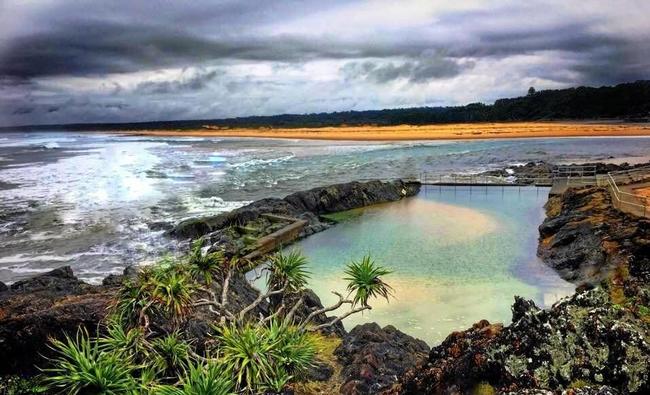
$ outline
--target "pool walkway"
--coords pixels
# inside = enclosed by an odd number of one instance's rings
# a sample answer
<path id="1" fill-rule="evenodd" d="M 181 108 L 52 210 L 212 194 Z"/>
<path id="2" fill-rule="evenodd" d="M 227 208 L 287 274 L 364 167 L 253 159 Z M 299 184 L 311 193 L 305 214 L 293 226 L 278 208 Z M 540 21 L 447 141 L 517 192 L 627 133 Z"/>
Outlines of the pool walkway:
<path id="1" fill-rule="evenodd" d="M 620 210 L 637 216 L 650 218 L 650 166 L 621 171 L 611 172 L 604 174 L 596 174 L 596 167 L 591 165 L 579 166 L 570 165 L 554 167 L 550 176 L 537 178 L 508 177 L 484 175 L 428 175 L 422 172 L 416 181 L 423 185 L 463 187 L 484 187 L 487 194 L 489 187 L 550 187 L 549 196 L 562 195 L 567 189 L 575 187 L 592 186 L 606 187 L 610 192 L 614 206 Z"/>

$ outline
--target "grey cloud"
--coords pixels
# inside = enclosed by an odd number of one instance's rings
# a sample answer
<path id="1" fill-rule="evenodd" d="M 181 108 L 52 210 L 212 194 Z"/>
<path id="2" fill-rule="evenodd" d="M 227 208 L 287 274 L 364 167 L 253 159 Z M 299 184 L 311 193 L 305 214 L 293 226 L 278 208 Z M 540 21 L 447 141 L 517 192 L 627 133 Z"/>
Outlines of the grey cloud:
<path id="1" fill-rule="evenodd" d="M 533 28 L 526 28 L 526 24 L 515 20 L 496 29 L 490 24 L 482 25 L 479 21 L 492 21 L 495 14 L 479 11 L 442 15 L 436 22 L 438 34 L 421 34 L 407 30 L 399 30 L 388 35 L 369 39 L 365 36 L 349 37 L 334 35 L 309 37 L 293 34 L 261 34 L 254 29 L 254 22 L 266 19 L 275 22 L 281 15 L 261 12 L 274 10 L 277 6 L 260 3 L 257 11 L 245 2 L 232 2 L 210 7 L 190 8 L 176 15 L 161 11 L 159 21 L 151 18 L 134 23 L 133 16 L 117 15 L 112 18 L 93 18 L 92 14 L 83 19 L 65 18 L 66 22 L 44 27 L 36 33 L 23 34 L 12 40 L 0 58 L 0 76 L 25 79 L 45 76 L 82 75 L 97 75 L 200 65 L 217 61 L 270 61 L 299 63 L 317 59 L 412 58 L 411 64 L 388 66 L 376 72 L 378 79 L 388 80 L 393 76 L 408 76 L 414 83 L 455 74 L 453 58 L 504 56 L 547 50 L 571 51 L 588 53 L 604 46 L 621 46 L 626 40 L 601 33 L 594 33 L 592 26 L 599 21 L 571 22 L 557 21 Z M 427 64 L 419 58 L 422 53 L 442 51 L 451 59 L 431 61 Z M 203 13 L 201 20 L 210 26 L 201 29 L 191 29 L 190 17 L 196 17 Z M 254 19 L 246 20 L 235 16 L 238 10 Z M 280 11 L 289 12 L 285 6 Z M 217 14 L 221 9 L 225 15 Z"/>
<path id="2" fill-rule="evenodd" d="M 187 75 L 183 75 L 180 79 L 171 81 L 145 81 L 138 84 L 135 89 L 135 92 L 147 94 L 163 94 L 202 90 L 211 82 L 224 73 L 216 70 L 212 70 L 210 71 L 197 72 Z"/>
<path id="3" fill-rule="evenodd" d="M 342 67 L 341 71 L 347 80 L 364 79 L 381 84 L 400 79 L 404 79 L 413 83 L 421 83 L 436 79 L 443 79 L 455 77 L 460 74 L 464 70 L 474 66 L 473 62 L 461 62 L 438 55 L 434 55 L 429 57 L 423 57 L 417 60 L 398 63 L 390 62 L 375 62 L 371 61 L 357 62 L 349 62 Z"/>
<path id="4" fill-rule="evenodd" d="M 482 101 L 527 89 L 530 79 L 540 80 L 552 87 L 607 84 L 650 78 L 650 28 L 627 29 L 621 13 L 608 13 L 608 7 L 627 7 L 645 16 L 650 7 L 634 0 L 608 5 L 601 1 L 602 13 L 565 13 L 550 0 L 509 1 L 502 7 L 484 5 L 467 11 L 438 13 L 428 22 L 411 23 L 397 19 L 395 24 L 350 29 L 351 19 L 314 32 L 302 19 L 357 6 L 346 1 L 284 0 L 161 2 L 130 0 L 101 1 L 82 0 L 76 1 L 55 0 L 32 5 L 34 13 L 17 14 L 24 18 L 11 25 L 11 6 L 5 7 L 0 15 L 0 124 L 146 120 L 298 112 L 325 111 L 412 105 L 455 104 L 468 98 L 448 92 L 468 91 L 465 86 L 476 83 L 458 77 L 480 69 L 482 74 L 471 76 L 483 84 L 471 92 L 490 92 L 467 100 Z M 175 80 L 159 81 L 151 73 L 169 68 L 193 70 Z M 337 72 L 345 78 L 313 78 L 306 74 L 314 61 L 325 60 L 313 70 L 323 70 L 326 77 Z M 88 77 L 95 89 L 77 89 L 64 77 Z M 134 86 L 119 74 L 140 72 L 150 79 Z M 403 81 L 405 86 L 419 84 L 418 89 L 395 93 L 386 82 Z M 270 73 L 247 73 L 245 66 L 269 65 Z M 488 64 L 500 64 L 504 69 L 485 70 Z M 237 73 L 229 73 L 232 65 L 237 65 Z M 188 93 L 180 101 L 175 93 Z M 9 5 L 20 0 L 3 0 Z M 225 70 L 223 74 L 205 70 Z M 536 83 L 538 90 L 546 87 Z"/>

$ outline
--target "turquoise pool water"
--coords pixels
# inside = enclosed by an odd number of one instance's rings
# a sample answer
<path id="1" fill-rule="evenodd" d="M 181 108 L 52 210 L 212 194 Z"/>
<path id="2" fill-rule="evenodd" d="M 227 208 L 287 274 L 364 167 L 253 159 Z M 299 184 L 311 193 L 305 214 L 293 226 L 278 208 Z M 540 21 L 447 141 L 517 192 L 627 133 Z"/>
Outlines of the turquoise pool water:
<path id="1" fill-rule="evenodd" d="M 515 294 L 533 299 L 541 306 L 547 306 L 572 292 L 574 287 L 561 279 L 536 257 L 538 227 L 544 216 L 542 207 L 547 198 L 548 189 L 522 188 L 480 188 L 426 187 L 418 196 L 398 202 L 379 205 L 353 211 L 348 218 L 334 227 L 305 239 L 289 248 L 299 248 L 309 259 L 312 276 L 311 286 L 326 304 L 337 301 L 331 290 L 344 291 L 343 271 L 346 263 L 370 253 L 374 259 L 394 271 L 385 279 L 394 289 L 394 298 L 389 301 L 373 300 L 373 310 L 347 319 L 344 324 L 348 329 L 359 323 L 375 321 L 382 325 L 391 324 L 431 344 L 437 344 L 452 331 L 465 329 L 480 319 L 508 323 L 511 319 L 510 307 Z"/>

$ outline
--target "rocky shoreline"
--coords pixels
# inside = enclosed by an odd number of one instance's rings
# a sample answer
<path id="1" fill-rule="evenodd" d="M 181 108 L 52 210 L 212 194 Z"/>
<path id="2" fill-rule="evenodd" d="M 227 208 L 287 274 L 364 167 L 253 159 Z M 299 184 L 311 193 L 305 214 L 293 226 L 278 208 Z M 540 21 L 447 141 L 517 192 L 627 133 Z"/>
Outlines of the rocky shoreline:
<path id="1" fill-rule="evenodd" d="M 101 332 L 106 330 L 105 321 L 122 284 L 137 275 L 137 269 L 128 266 L 122 275 L 107 276 L 101 285 L 90 285 L 78 279 L 69 267 L 61 267 L 50 272 L 6 286 L 0 282 L 0 353 L 5 359 L 0 365 L 0 376 L 33 376 L 46 362 L 52 351 L 47 347 L 50 338 L 60 338 L 65 334 L 75 334 L 79 328 Z M 303 237 L 332 226 L 333 222 L 319 215 L 396 200 L 415 195 L 419 190 L 419 184 L 397 181 L 390 182 L 373 181 L 364 183 L 356 182 L 336 185 L 295 193 L 283 199 L 264 199 L 226 214 L 181 223 L 170 232 L 172 236 L 198 238 L 203 237 L 209 250 L 224 249 L 232 254 L 239 250 L 247 250 L 242 238 L 251 236 L 253 226 L 262 234 L 275 230 L 274 222 L 268 220 L 269 215 L 285 218 L 300 218 L 306 225 L 297 237 Z M 321 361 L 316 364 L 306 379 L 312 381 L 335 381 L 337 387 L 348 388 L 347 393 L 365 393 L 367 389 L 387 388 L 408 369 L 424 361 L 429 350 L 426 344 L 391 327 L 381 328 L 375 324 L 356 328 L 348 334 L 339 323 L 326 333 L 337 339 L 334 361 Z M 199 352 L 208 337 L 212 317 L 207 308 L 195 308 L 183 329 Z M 241 273 L 236 273 L 230 281 L 229 303 L 233 308 L 247 306 L 261 295 Z M 305 316 L 323 307 L 317 295 L 307 289 L 302 296 L 304 302 L 296 316 Z M 268 315 L 269 305 L 265 302 L 258 306 L 255 315 Z M 316 325 L 327 322 L 332 318 L 320 313 L 313 321 Z M 345 367 L 340 377 L 332 377 L 336 368 L 332 363 Z M 243 230 L 238 238 L 230 236 Z M 219 295 L 222 289 L 212 289 Z"/>
<path id="2" fill-rule="evenodd" d="M 608 191 L 597 188 L 569 189 L 565 194 L 550 198 L 546 206 L 547 217 L 540 226 L 539 256 L 565 278 L 580 285 L 576 294 L 557 303 L 550 310 L 541 310 L 531 301 L 515 298 L 512 323 L 508 326 L 481 321 L 468 330 L 451 333 L 444 342 L 430 350 L 426 344 L 390 326 L 383 328 L 374 323 L 357 326 L 348 333 L 339 325 L 329 332 L 337 344 L 331 361 L 319 361 L 306 379 L 315 382 L 329 382 L 343 394 L 403 394 L 520 392 L 525 393 L 648 393 L 650 385 L 650 221 L 632 217 L 613 209 Z M 77 279 L 68 266 L 42 275 L 6 286 L 0 282 L 0 354 L 5 357 L 0 366 L 0 375 L 32 375 L 48 355 L 47 338 L 75 332 L 77 328 L 100 329 L 117 291 L 124 280 L 135 275 L 136 269 L 127 268 L 122 276 L 108 276 L 101 285 L 89 285 Z M 250 241 L 275 232 L 293 219 L 305 222 L 297 238 L 325 229 L 334 223 L 321 215 L 415 195 L 420 185 L 398 181 L 387 183 L 374 182 L 335 185 L 292 194 L 283 199 L 264 199 L 226 214 L 183 222 L 170 231 L 170 235 L 180 238 L 203 237 L 209 250 L 249 251 L 256 245 Z M 210 315 L 200 308 L 193 312 L 184 330 L 193 339 L 199 352 L 207 337 Z M 234 276 L 229 290 L 232 303 L 245 306 L 260 295 L 241 274 Z M 301 315 L 322 307 L 318 295 L 306 290 Z M 260 304 L 258 313 L 265 314 L 266 304 Z M 323 313 L 315 322 L 324 322 L 328 319 Z"/>

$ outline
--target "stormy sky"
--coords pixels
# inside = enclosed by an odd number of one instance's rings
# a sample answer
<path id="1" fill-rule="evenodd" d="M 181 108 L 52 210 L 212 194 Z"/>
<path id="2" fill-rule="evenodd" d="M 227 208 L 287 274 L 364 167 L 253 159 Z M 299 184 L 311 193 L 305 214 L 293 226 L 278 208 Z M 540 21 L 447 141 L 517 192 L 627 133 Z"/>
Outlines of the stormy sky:
<path id="1" fill-rule="evenodd" d="M 109 122 L 217 118 L 239 116 L 464 104 L 478 101 L 489 103 L 497 98 L 524 94 L 530 85 L 542 89 L 584 85 L 599 86 L 650 78 L 650 0 L 540 0 L 446 1 L 232 0 L 225 1 L 119 0 L 1 0 L 0 5 L 0 125 L 83 122 Z"/>

